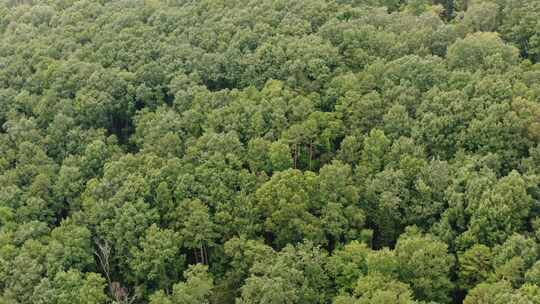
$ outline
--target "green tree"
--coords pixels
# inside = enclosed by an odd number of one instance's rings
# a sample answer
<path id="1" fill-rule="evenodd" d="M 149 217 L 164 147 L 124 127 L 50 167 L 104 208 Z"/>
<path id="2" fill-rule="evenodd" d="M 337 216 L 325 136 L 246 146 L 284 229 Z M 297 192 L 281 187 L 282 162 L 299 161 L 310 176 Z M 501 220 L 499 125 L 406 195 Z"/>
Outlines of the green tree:
<path id="1" fill-rule="evenodd" d="M 395 303 L 404 304 L 413 303 L 412 292 L 407 284 L 398 281 L 377 273 L 372 273 L 358 280 L 354 293 L 357 298 L 353 303 L 368 303 L 372 304 L 385 303 Z M 339 298 L 333 303 L 340 303 Z"/>
<path id="2" fill-rule="evenodd" d="M 241 295 L 236 302 L 244 304 L 255 303 L 326 303 L 331 296 L 329 288 L 329 279 L 323 266 L 327 258 L 325 252 L 309 243 L 300 244 L 295 247 L 289 245 L 276 255 L 269 265 L 267 261 L 261 261 L 254 264 L 250 271 L 251 275 L 241 289 Z"/>
<path id="3" fill-rule="evenodd" d="M 192 265 L 184 272 L 185 282 L 174 284 L 172 293 L 168 295 L 162 291 L 159 291 L 151 296 L 150 297 L 150 303 L 153 304 L 207 304 L 212 293 L 213 285 L 213 278 L 209 275 L 207 266 L 200 264 L 195 265 Z"/>
<path id="4" fill-rule="evenodd" d="M 104 292 L 106 284 L 104 279 L 98 274 L 89 272 L 84 274 L 75 270 L 68 270 L 70 271 L 57 273 L 52 280 L 45 278 L 35 287 L 32 298 L 33 303 L 43 303 L 66 304 L 71 303 L 80 304 L 84 303 L 93 304 L 107 303 L 108 299 Z"/>
<path id="5" fill-rule="evenodd" d="M 515 287 L 519 287 L 524 283 L 525 271 L 533 266 L 533 265 L 538 259 L 538 246 L 534 240 L 515 233 L 502 244 L 493 248 L 494 255 L 493 260 L 493 266 L 495 270 L 494 276 L 496 280 L 505 280 L 510 283 Z"/>
<path id="6" fill-rule="evenodd" d="M 497 33 L 481 32 L 471 34 L 463 39 L 458 40 L 449 47 L 447 60 L 450 68 L 455 69 L 475 70 L 476 69 L 493 69 L 502 71 L 506 70 L 509 66 L 517 64 L 519 52 L 515 47 L 505 44 Z"/>
<path id="7" fill-rule="evenodd" d="M 279 142 L 274 142 L 270 144 L 269 151 L 269 155 L 272 171 L 283 171 L 292 167 L 293 163 L 292 159 L 292 155 L 289 146 L 283 143 Z"/>
<path id="8" fill-rule="evenodd" d="M 199 200 L 185 200 L 177 207 L 174 213 L 176 218 L 174 226 L 179 232 L 184 247 L 193 251 L 193 255 L 197 261 L 207 265 L 209 260 L 208 255 L 208 247 L 212 246 L 216 237 L 215 229 L 215 225 L 211 220 L 208 207 Z"/>
<path id="9" fill-rule="evenodd" d="M 500 282 L 494 283 L 482 283 L 476 286 L 467 296 L 464 301 L 464 304 L 473 304 L 488 303 L 486 304 L 512 303 L 514 298 L 513 291 L 510 284 L 504 281 Z"/>
<path id="10" fill-rule="evenodd" d="M 260 187 L 255 194 L 255 198 L 257 201 L 257 206 L 261 211 L 265 222 L 264 226 L 266 231 L 272 234 L 272 238 L 278 247 L 284 247 L 286 244 L 300 242 L 305 238 L 317 242 L 322 242 L 324 237 L 322 229 L 315 215 L 309 211 L 321 210 L 319 205 L 313 199 L 316 182 L 316 175 L 310 172 L 303 173 L 298 170 L 289 169 L 273 175 L 271 179 Z"/>
<path id="11" fill-rule="evenodd" d="M 130 265 L 133 272 L 133 276 L 137 282 L 145 284 L 150 292 L 152 289 L 168 289 L 172 284 L 178 280 L 182 271 L 185 258 L 180 254 L 181 242 L 179 235 L 173 231 L 166 229 L 160 229 L 154 224 L 147 229 L 146 234 L 141 240 L 139 247 L 132 248 L 132 259 Z"/>
<path id="12" fill-rule="evenodd" d="M 352 169 L 347 165 L 337 161 L 322 167 L 319 173 L 319 181 L 318 192 L 323 208 L 321 216 L 321 220 L 331 243 L 342 240 L 350 240 L 358 237 L 365 221 L 365 217 L 359 205 L 359 192 L 353 181 Z"/>
<path id="13" fill-rule="evenodd" d="M 499 20 L 498 16 L 500 9 L 499 5 L 497 3 L 488 1 L 483 1 L 481 2 L 474 2 L 468 7 L 464 17 L 464 21 L 467 25 L 471 27 L 473 32 L 492 32 L 496 30 L 499 24 Z"/>
<path id="14" fill-rule="evenodd" d="M 93 270 L 94 258 L 91 237 L 91 233 L 86 227 L 78 225 L 72 220 L 67 219 L 62 222 L 60 226 L 54 229 L 51 233 L 51 240 L 48 245 L 46 258 L 47 262 L 47 272 L 49 277 L 54 278 L 55 274 L 62 271 L 75 270 L 82 272 Z"/>
<path id="15" fill-rule="evenodd" d="M 492 253 L 490 248 L 484 245 L 478 244 L 475 245 L 458 256 L 459 268 L 459 277 L 460 287 L 469 290 L 473 288 L 478 284 L 487 280 L 493 270 L 492 261 Z"/>
<path id="16" fill-rule="evenodd" d="M 417 298 L 444 303 L 450 303 L 450 293 L 454 287 L 450 280 L 449 275 L 454 264 L 454 259 L 452 255 L 448 253 L 447 245 L 430 235 L 424 235 L 414 228 L 409 228 L 399 239 L 396 245 L 395 251 L 396 257 L 399 263 L 399 277 L 401 281 L 410 284 L 412 290 Z"/>
<path id="17" fill-rule="evenodd" d="M 361 178 L 365 178 L 370 175 L 373 175 L 383 170 L 386 163 L 386 156 L 391 146 L 391 141 L 385 136 L 384 132 L 377 129 L 372 129 L 369 134 L 369 136 L 365 138 L 363 148 L 361 154 L 362 156 L 358 168 L 358 173 Z"/>
<path id="18" fill-rule="evenodd" d="M 351 292 L 355 287 L 357 281 L 368 272 L 366 261 L 371 251 L 366 244 L 353 241 L 346 245 L 341 249 L 335 250 L 332 256 L 328 260 L 328 271 L 336 285 L 337 289 L 341 291 Z"/>
<path id="19" fill-rule="evenodd" d="M 243 285 L 245 281 L 249 276 L 250 270 L 255 263 L 261 263 L 270 262 L 275 257 L 275 253 L 272 248 L 266 245 L 261 241 L 251 240 L 244 237 L 236 237 L 227 241 L 224 245 L 224 251 L 228 258 L 228 262 L 229 266 L 227 272 L 227 288 L 232 289 L 233 294 L 233 298 L 239 296 L 239 287 Z"/>
<path id="20" fill-rule="evenodd" d="M 490 245 L 496 244 L 502 242 L 523 227 L 525 220 L 528 216 L 532 201 L 530 196 L 527 192 L 525 180 L 517 172 L 513 171 L 507 176 L 500 179 L 491 191 L 487 191 L 481 196 L 480 201 L 474 203 L 469 208 L 473 210 L 469 225 L 469 230 L 462 236 L 465 238 L 472 238 L 478 242 Z"/>

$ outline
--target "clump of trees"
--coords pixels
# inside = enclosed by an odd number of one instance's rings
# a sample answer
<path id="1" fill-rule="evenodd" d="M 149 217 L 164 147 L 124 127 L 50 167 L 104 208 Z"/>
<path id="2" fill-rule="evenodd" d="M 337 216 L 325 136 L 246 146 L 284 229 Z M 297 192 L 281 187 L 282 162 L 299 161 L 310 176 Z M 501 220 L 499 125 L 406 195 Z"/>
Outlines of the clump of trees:
<path id="1" fill-rule="evenodd" d="M 169 0 L 0 0 L 0 303 L 17 304 L 115 303 L 120 304 L 286 303 L 299 304 L 452 303 L 456 304 L 540 303 L 540 2 L 527 0 L 211 0 L 191 1 Z"/>

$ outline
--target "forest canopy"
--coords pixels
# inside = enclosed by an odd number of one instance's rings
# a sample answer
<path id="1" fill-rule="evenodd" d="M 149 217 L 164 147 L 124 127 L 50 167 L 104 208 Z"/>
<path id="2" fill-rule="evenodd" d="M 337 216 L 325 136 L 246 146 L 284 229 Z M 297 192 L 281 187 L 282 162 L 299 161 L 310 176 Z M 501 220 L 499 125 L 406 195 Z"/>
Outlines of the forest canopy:
<path id="1" fill-rule="evenodd" d="M 540 0 L 0 0 L 0 303 L 13 304 L 423 304 L 473 304 L 540 303 Z"/>

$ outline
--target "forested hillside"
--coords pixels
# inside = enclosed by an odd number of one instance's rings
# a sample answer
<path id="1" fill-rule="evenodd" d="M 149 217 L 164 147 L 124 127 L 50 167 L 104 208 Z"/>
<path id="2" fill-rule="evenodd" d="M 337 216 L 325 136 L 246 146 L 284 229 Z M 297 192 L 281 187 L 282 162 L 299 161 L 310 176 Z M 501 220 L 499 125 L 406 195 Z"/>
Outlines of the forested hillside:
<path id="1" fill-rule="evenodd" d="M 421 304 L 538 304 L 540 295 L 540 0 L 36 0 L 0 0 L 0 304 Z"/>

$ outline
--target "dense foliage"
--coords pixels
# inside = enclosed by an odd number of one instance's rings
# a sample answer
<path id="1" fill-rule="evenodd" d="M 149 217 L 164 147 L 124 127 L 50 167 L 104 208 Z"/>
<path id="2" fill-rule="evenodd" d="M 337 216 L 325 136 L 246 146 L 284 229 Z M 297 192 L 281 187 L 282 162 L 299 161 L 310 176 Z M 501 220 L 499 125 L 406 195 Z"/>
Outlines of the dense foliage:
<path id="1" fill-rule="evenodd" d="M 196 304 L 210 303 L 263 304 L 309 304 L 456 303 L 477 304 L 540 303 L 540 0 L 0 0 L 0 304 L 101 304 L 105 303 Z"/>

